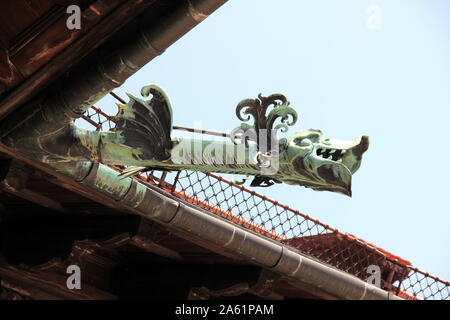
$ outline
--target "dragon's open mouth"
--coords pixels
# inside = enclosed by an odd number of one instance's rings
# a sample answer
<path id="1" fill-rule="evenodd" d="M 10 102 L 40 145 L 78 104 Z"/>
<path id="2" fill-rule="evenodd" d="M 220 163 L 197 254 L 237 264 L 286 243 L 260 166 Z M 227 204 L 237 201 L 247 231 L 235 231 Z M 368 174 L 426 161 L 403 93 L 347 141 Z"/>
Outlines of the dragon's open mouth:
<path id="1" fill-rule="evenodd" d="M 361 163 L 363 153 L 368 149 L 370 139 L 366 136 L 360 136 L 351 141 L 347 141 L 323 138 L 321 131 L 313 129 L 298 132 L 294 136 L 289 138 L 287 142 L 286 154 L 287 164 L 282 166 L 282 171 L 278 179 L 286 183 L 302 185 L 317 190 L 324 190 L 342 193 L 351 197 L 351 188 L 352 176 L 358 169 Z"/>
<path id="2" fill-rule="evenodd" d="M 331 149 L 323 148 L 319 148 L 316 150 L 316 154 L 321 157 L 325 159 L 332 160 L 338 162 L 342 162 L 342 159 L 345 154 L 346 150 L 340 149 Z"/>

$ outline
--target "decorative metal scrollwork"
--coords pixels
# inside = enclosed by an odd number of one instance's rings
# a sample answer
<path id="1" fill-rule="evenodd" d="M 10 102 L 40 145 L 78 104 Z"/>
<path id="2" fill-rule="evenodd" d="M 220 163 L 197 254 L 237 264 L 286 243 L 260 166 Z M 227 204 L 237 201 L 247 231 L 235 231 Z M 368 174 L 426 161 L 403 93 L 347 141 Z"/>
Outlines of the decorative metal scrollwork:
<path id="1" fill-rule="evenodd" d="M 265 97 L 259 94 L 257 99 L 246 99 L 241 101 L 236 108 L 236 115 L 243 123 L 232 131 L 230 136 L 233 142 L 237 144 L 239 139 L 241 143 L 248 143 L 249 140 L 257 142 L 258 150 L 264 153 L 269 153 L 274 145 L 277 141 L 276 134 L 278 130 L 285 132 L 288 130 L 288 126 L 293 126 L 296 122 L 298 117 L 296 111 L 291 107 L 289 102 L 285 96 L 281 94 L 275 94 Z M 248 122 L 252 116 L 254 120 L 254 126 L 244 122 Z M 281 122 L 274 127 L 275 122 L 279 117 Z M 270 107 L 274 108 L 267 114 L 267 111 Z M 293 119 L 288 121 L 290 115 Z"/>

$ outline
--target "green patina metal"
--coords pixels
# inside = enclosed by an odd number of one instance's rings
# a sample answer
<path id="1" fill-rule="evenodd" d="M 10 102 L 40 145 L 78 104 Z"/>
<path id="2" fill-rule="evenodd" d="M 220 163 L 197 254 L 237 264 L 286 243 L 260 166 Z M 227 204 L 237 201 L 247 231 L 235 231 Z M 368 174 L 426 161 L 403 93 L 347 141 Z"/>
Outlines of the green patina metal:
<path id="1" fill-rule="evenodd" d="M 351 178 L 360 166 L 362 155 L 368 148 L 368 137 L 361 136 L 350 142 L 325 138 L 320 130 L 311 129 L 299 131 L 285 138 L 277 139 L 277 130 L 284 132 L 297 121 L 297 114 L 283 95 L 278 94 L 265 97 L 259 95 L 257 99 L 247 99 L 238 104 L 236 111 L 239 118 L 245 122 L 232 132 L 230 141 L 178 138 L 171 138 L 172 118 L 172 110 L 169 98 L 162 89 L 155 85 L 143 87 L 141 94 L 145 97 L 152 95 L 151 100 L 144 100 L 128 94 L 130 102 L 119 106 L 116 126 L 113 130 L 96 132 L 75 128 L 71 131 L 81 148 L 91 152 L 72 153 L 70 159 L 89 160 L 112 165 L 130 166 L 121 173 L 124 177 L 141 171 L 153 169 L 170 170 L 178 170 L 185 169 L 197 171 L 225 173 L 253 176 L 252 186 L 269 186 L 275 183 L 284 183 L 303 186 L 318 190 L 326 190 L 351 195 Z M 249 125 L 250 115 L 255 119 L 254 125 Z M 282 121 L 275 126 L 276 118 Z M 274 108 L 268 113 L 269 106 Z"/>
<path id="2" fill-rule="evenodd" d="M 350 142 L 325 138 L 320 130 L 301 130 L 285 138 L 278 139 L 278 131 L 284 132 L 297 121 L 298 115 L 283 95 L 277 94 L 266 97 L 259 95 L 257 99 L 245 99 L 237 105 L 236 114 L 243 123 L 232 131 L 228 140 L 216 140 L 180 138 L 172 137 L 172 110 L 169 98 L 163 90 L 154 84 L 141 89 L 143 98 L 153 96 L 147 100 L 130 95 L 127 104 L 119 104 L 119 110 L 116 116 L 116 127 L 110 131 L 91 131 L 76 127 L 71 119 L 72 115 L 61 114 L 56 110 L 60 100 L 50 101 L 42 104 L 18 124 L 0 129 L 1 139 L 3 143 L 39 161 L 55 165 L 78 181 L 92 178 L 95 185 L 107 186 L 114 180 L 120 190 L 109 190 L 119 197 L 129 188 L 129 182 L 120 183 L 121 178 L 146 170 L 190 170 L 252 176 L 251 186 L 270 186 L 278 182 L 351 195 L 351 176 L 359 169 L 363 153 L 368 149 L 368 137 L 361 136 Z M 127 166 L 118 178 L 114 170 L 102 172 L 100 178 L 91 162 Z M 253 126 L 248 123 L 252 117 L 254 121 Z"/>

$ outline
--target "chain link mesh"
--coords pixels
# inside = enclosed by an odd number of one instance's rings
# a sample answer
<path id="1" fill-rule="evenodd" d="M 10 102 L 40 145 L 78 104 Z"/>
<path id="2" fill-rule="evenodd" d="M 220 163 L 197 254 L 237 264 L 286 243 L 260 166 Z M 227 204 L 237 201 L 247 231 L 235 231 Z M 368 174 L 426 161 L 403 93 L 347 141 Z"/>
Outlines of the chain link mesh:
<path id="1" fill-rule="evenodd" d="M 138 179 L 157 186 L 174 195 L 199 207 L 252 231 L 276 240 L 322 262 L 354 275 L 365 281 L 371 276 L 368 272 L 370 266 L 377 266 L 381 273 L 381 288 L 391 292 L 404 299 L 419 300 L 425 299 L 438 300 L 450 300 L 450 283 L 413 267 L 409 262 L 350 234 L 343 233 L 309 216 L 215 174 L 182 170 L 184 171 L 164 172 L 154 170 L 137 175 Z M 105 113 L 99 108 L 93 106 L 81 117 L 97 130 L 109 130 L 114 127 L 115 117 Z M 111 94 L 117 99 L 123 102 L 117 95 Z"/>

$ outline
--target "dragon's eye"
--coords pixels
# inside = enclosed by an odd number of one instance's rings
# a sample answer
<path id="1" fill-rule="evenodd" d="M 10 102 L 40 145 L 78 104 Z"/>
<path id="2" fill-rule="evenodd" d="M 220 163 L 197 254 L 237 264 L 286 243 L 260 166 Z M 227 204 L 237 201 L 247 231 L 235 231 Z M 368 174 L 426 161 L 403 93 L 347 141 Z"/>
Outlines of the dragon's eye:
<path id="1" fill-rule="evenodd" d="M 296 138 L 292 141 L 297 145 L 302 147 L 306 147 L 311 145 L 312 143 L 310 139 L 306 138 Z"/>
<path id="2" fill-rule="evenodd" d="M 306 138 L 312 141 L 313 142 L 317 142 L 320 138 L 322 135 L 322 131 L 317 129 L 310 129 L 310 132 Z"/>
<path id="3" fill-rule="evenodd" d="M 308 134 L 307 139 L 313 142 L 317 142 L 319 140 L 320 136 L 319 134 L 315 133 L 309 135 Z"/>

